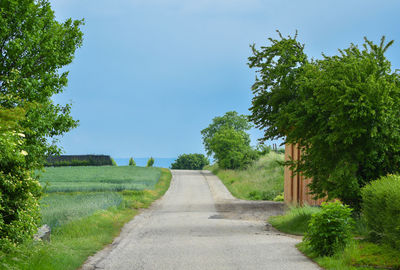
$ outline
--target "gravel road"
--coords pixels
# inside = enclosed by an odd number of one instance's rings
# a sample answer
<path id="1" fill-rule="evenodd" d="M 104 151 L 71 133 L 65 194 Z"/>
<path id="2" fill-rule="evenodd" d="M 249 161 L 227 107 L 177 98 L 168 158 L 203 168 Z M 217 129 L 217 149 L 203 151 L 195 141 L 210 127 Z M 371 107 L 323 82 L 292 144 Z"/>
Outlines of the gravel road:
<path id="1" fill-rule="evenodd" d="M 144 211 L 125 226 L 122 231 L 120 236 L 109 246 L 88 259 L 82 267 L 83 270 L 94 269 L 108 269 L 112 270 L 137 269 L 177 270 L 206 269 L 218 270 L 223 269 L 298 269 L 321 269 L 301 254 L 294 246 L 300 240 L 280 234 L 265 223 L 265 219 L 270 215 L 281 213 L 283 208 L 282 203 L 266 202 L 251 202 L 234 199 L 218 178 L 207 171 L 182 171 L 174 170 L 170 188 L 163 198 L 154 203 L 152 207 Z"/>

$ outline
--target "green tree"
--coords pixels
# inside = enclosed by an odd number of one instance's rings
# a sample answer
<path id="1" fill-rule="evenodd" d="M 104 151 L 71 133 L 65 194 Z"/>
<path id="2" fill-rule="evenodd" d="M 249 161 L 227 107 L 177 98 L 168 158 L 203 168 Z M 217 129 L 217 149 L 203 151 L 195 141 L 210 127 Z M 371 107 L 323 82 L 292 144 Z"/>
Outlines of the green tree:
<path id="1" fill-rule="evenodd" d="M 256 151 L 251 148 L 249 144 L 248 138 L 248 134 L 243 131 L 239 130 L 239 131 L 231 127 L 223 127 L 216 132 L 209 142 L 210 149 L 214 154 L 220 168 L 227 169 L 236 169 L 245 167 L 258 157 Z"/>
<path id="2" fill-rule="evenodd" d="M 155 161 L 153 157 L 150 157 L 147 162 L 146 168 L 147 167 L 153 167 L 154 163 L 154 161 Z"/>
<path id="3" fill-rule="evenodd" d="M 210 141 L 219 130 L 224 127 L 230 127 L 237 131 L 245 131 L 251 129 L 251 124 L 248 119 L 248 117 L 244 115 L 240 115 L 235 111 L 228 111 L 225 115 L 218 117 L 213 118 L 212 123 L 206 128 L 201 131 L 203 142 L 207 155 L 211 156 L 213 152 L 210 147 Z M 250 138 L 248 134 L 244 135 L 247 142 L 250 143 Z"/>
<path id="4" fill-rule="evenodd" d="M 0 155 L 0 248 L 10 247 L 32 236 L 36 230 L 39 219 L 39 209 L 38 200 L 42 191 L 34 171 L 43 167 L 46 156 L 59 151 L 56 146 L 48 141 L 55 136 L 61 135 L 77 125 L 70 115 L 70 105 L 62 106 L 53 103 L 51 97 L 55 94 L 62 92 L 67 83 L 67 73 L 59 70 L 71 62 L 76 48 L 80 46 L 82 41 L 82 33 L 79 28 L 83 21 L 74 21 L 70 19 L 62 23 L 57 22 L 48 2 L 44 0 L 5 0 L 0 2 Z"/>
<path id="5" fill-rule="evenodd" d="M 133 158 L 131 157 L 129 160 L 129 166 L 136 166 L 136 164 Z"/>
<path id="6" fill-rule="evenodd" d="M 25 147 L 29 155 L 25 157 L 28 164 L 36 168 L 43 164 L 47 155 L 58 153 L 58 148 L 47 139 L 61 135 L 77 126 L 77 122 L 70 115 L 70 105 L 61 106 L 53 103 L 51 96 L 60 93 L 67 84 L 67 78 L 68 72 L 60 69 L 72 62 L 75 51 L 82 43 L 82 33 L 79 28 L 83 21 L 69 19 L 62 23 L 55 20 L 55 16 L 47 0 L 5 0 L 0 2 L 0 50 L 1 54 L 0 61 L 0 106 L 7 108 L 22 107 L 27 107 L 25 120 L 21 122 L 21 126 L 25 131 Z"/>
<path id="7" fill-rule="evenodd" d="M 171 168 L 174 169 L 182 169 L 195 170 L 199 170 L 203 169 L 204 166 L 209 165 L 209 160 L 202 154 L 181 154 L 183 155 L 179 155 L 179 156 L 175 162 L 171 164 Z"/>
<path id="8" fill-rule="evenodd" d="M 308 60 L 303 45 L 296 40 L 298 34 L 294 37 L 284 37 L 280 34 L 280 40 L 270 39 L 271 45 L 257 50 L 253 44 L 253 56 L 249 58 L 249 67 L 257 69 L 258 76 L 253 86 L 254 97 L 252 103 L 250 119 L 255 123 L 257 127 L 264 130 L 264 139 L 284 138 L 286 143 L 298 143 L 303 151 L 300 162 L 289 162 L 292 168 L 308 177 L 312 177 L 311 190 L 318 197 L 340 198 L 343 202 L 358 210 L 361 198 L 360 190 L 365 184 L 386 174 L 398 172 L 400 159 L 400 75 L 391 71 L 391 64 L 383 54 L 394 41 L 385 44 L 383 37 L 379 46 L 366 39 L 361 49 L 352 43 L 348 49 L 340 50 L 338 55 L 330 56 L 323 55 L 322 60 Z"/>

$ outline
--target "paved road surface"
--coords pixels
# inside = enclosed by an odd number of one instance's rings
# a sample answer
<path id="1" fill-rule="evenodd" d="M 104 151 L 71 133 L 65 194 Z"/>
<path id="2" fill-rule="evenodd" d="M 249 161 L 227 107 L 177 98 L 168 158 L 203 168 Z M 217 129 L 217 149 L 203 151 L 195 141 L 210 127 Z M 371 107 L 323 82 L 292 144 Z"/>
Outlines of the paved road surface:
<path id="1" fill-rule="evenodd" d="M 125 226 L 121 234 L 111 245 L 88 260 L 81 269 L 108 269 L 112 270 L 137 269 L 177 270 L 206 269 L 218 270 L 223 269 L 297 269 L 320 269 L 313 263 L 303 256 L 294 246 L 299 240 L 281 235 L 267 226 L 260 220 L 259 210 L 263 208 L 260 204 L 255 203 L 255 211 L 251 210 L 250 204 L 233 198 L 219 179 L 206 171 L 173 171 L 173 177 L 170 188 L 163 198 L 155 203 L 150 209 L 146 210 Z M 282 205 L 275 203 L 267 203 L 262 213 L 275 214 L 282 210 Z"/>

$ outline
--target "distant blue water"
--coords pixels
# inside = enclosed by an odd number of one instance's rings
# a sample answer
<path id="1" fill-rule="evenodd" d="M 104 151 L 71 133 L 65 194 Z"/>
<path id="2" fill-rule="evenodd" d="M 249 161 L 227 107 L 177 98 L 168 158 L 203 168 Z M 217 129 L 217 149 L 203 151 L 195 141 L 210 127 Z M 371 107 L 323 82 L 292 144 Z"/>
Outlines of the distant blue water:
<path id="1" fill-rule="evenodd" d="M 155 167 L 170 168 L 171 164 L 178 158 L 160 158 L 154 157 L 154 159 L 155 161 L 153 166 Z M 131 158 L 114 158 L 118 166 L 125 166 L 129 164 L 129 159 Z M 141 166 L 145 167 L 149 158 L 149 157 L 145 158 L 134 158 L 134 162 L 135 161 L 137 166 Z"/>

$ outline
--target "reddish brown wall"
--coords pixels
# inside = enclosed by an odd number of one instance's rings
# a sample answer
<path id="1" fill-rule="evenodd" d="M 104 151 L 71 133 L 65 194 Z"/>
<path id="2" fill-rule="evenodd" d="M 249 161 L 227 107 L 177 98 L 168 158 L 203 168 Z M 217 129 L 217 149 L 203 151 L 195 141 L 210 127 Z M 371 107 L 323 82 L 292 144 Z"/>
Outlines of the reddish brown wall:
<path id="1" fill-rule="evenodd" d="M 304 178 L 301 174 L 294 175 L 287 165 L 285 166 L 284 175 L 284 200 L 286 204 L 291 205 L 304 205 L 305 203 L 311 205 L 320 205 L 325 199 L 313 200 L 312 198 L 313 196 L 309 194 L 309 189 L 307 185 L 313 180 Z M 290 160 L 291 156 L 294 160 L 299 160 L 301 153 L 300 149 L 296 145 L 290 144 L 285 144 L 285 161 Z"/>

